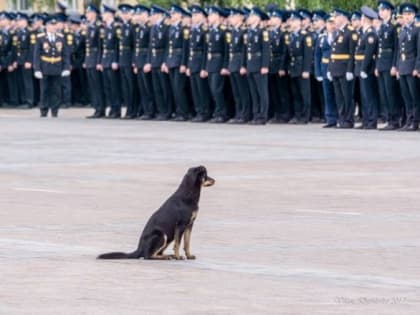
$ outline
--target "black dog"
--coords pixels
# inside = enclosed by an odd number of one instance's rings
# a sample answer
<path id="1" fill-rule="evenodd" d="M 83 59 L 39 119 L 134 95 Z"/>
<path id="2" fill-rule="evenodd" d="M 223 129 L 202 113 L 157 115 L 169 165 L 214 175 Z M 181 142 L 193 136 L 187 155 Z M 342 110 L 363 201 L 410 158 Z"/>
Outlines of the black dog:
<path id="1" fill-rule="evenodd" d="M 145 259 L 185 259 L 179 253 L 180 243 L 183 236 L 184 238 L 184 248 L 187 259 L 196 259 L 190 252 L 190 241 L 193 224 L 199 209 L 198 205 L 201 191 L 201 187 L 213 186 L 215 180 L 207 176 L 207 169 L 203 166 L 199 166 L 188 170 L 176 192 L 153 214 L 147 223 L 140 237 L 138 248 L 133 253 L 124 253 L 118 252 L 102 254 L 97 259 L 135 259 L 143 257 Z M 163 253 L 172 241 L 174 241 L 174 255 L 164 255 Z"/>

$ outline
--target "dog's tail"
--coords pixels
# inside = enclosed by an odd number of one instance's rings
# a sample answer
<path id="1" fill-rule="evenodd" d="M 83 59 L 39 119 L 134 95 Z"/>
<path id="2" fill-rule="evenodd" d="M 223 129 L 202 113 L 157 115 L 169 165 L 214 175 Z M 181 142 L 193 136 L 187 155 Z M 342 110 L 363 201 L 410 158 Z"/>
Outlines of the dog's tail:
<path id="1" fill-rule="evenodd" d="M 97 257 L 97 259 L 137 259 L 142 257 L 141 251 L 138 248 L 137 250 L 131 253 L 115 252 L 108 253 L 102 254 Z"/>

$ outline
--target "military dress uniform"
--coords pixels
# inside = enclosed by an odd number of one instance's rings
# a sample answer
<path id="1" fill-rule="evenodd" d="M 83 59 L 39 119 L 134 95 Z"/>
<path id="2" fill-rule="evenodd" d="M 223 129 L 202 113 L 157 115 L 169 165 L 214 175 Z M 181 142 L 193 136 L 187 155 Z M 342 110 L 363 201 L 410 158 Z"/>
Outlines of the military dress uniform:
<path id="1" fill-rule="evenodd" d="M 103 69 L 102 74 L 103 85 L 105 98 L 105 106 L 110 106 L 109 118 L 121 118 L 121 105 L 119 95 L 119 76 L 118 69 L 111 68 L 114 63 L 114 66 L 118 64 L 118 57 L 119 53 L 118 48 L 117 27 L 116 22 L 112 22 L 111 24 L 103 26 L 100 31 L 100 34 L 102 46 L 100 63 Z"/>
<path id="2" fill-rule="evenodd" d="M 120 75 L 120 79 L 122 99 L 126 107 L 126 112 L 124 118 L 128 119 L 132 119 L 137 117 L 138 111 L 134 101 L 134 81 L 132 69 L 132 55 L 134 48 L 134 37 L 133 28 L 132 24 L 124 20 L 117 28 L 118 46 L 118 62 Z"/>
<path id="3" fill-rule="evenodd" d="M 168 33 L 168 48 L 167 46 L 164 62 L 168 68 L 169 72 L 169 77 L 175 103 L 175 112 L 176 116 L 175 119 L 180 121 L 189 119 L 188 99 L 186 92 L 186 82 L 187 78 L 185 73 L 180 73 L 180 67 L 182 66 L 186 67 L 188 52 L 189 28 L 182 26 L 180 22 L 179 24 L 169 26 Z"/>
<path id="4" fill-rule="evenodd" d="M 14 51 L 12 45 L 12 39 L 8 30 L 2 29 L 4 30 L 0 30 L 0 105 L 1 107 L 6 100 L 8 95 L 7 88 L 7 77 L 8 69 L 12 64 L 14 56 Z"/>
<path id="5" fill-rule="evenodd" d="M 246 52 L 246 58 L 244 58 L 244 66 L 247 70 L 247 74 L 252 103 L 253 120 L 252 123 L 257 124 L 265 124 L 268 118 L 269 103 L 268 88 L 268 74 L 261 74 L 261 68 L 269 68 L 270 48 L 268 31 L 259 26 L 254 28 L 249 27 L 245 38 Z"/>
<path id="6" fill-rule="evenodd" d="M 17 64 L 16 75 L 16 83 L 18 94 L 18 99 L 17 101 L 19 105 L 23 105 L 31 107 L 34 105 L 34 99 L 33 72 L 32 68 L 33 58 L 34 54 L 33 51 L 36 41 L 36 35 L 30 32 L 28 28 L 21 28 L 17 29 L 14 35 L 14 40 L 16 52 L 16 60 Z M 31 64 L 31 68 L 26 68 L 24 65 L 28 63 Z"/>
<path id="7" fill-rule="evenodd" d="M 362 124 L 359 128 L 366 129 L 377 129 L 378 111 L 378 99 L 379 97 L 377 93 L 376 80 L 374 73 L 377 47 L 378 40 L 376 32 L 373 27 L 369 27 L 361 33 L 355 51 L 354 60 L 355 58 L 355 76 L 359 78 L 360 82 L 361 101 L 362 119 Z"/>
<path id="8" fill-rule="evenodd" d="M 339 118 L 339 128 L 354 128 L 354 110 L 353 89 L 354 81 L 353 77 L 354 67 L 354 61 L 353 57 L 356 44 L 358 40 L 358 35 L 351 26 L 347 25 L 338 30 L 332 43 L 331 54 L 328 71 L 330 76 L 333 80 L 335 99 L 337 105 Z"/>
<path id="9" fill-rule="evenodd" d="M 400 78 L 399 80 L 406 111 L 406 123 L 402 130 L 409 131 L 418 130 L 419 124 L 420 114 L 419 110 L 420 102 L 419 92 L 417 79 L 412 74 L 415 69 L 418 50 L 418 41 L 419 29 L 415 27 L 414 23 L 412 23 L 403 27 L 399 35 L 397 63 L 397 68 Z"/>
<path id="10" fill-rule="evenodd" d="M 288 35 L 279 28 L 273 28 L 269 30 L 270 46 L 270 59 L 268 83 L 269 85 L 269 101 L 273 116 L 272 122 L 277 123 L 287 123 L 290 119 L 291 113 L 289 103 L 289 97 L 288 80 L 286 75 L 282 76 L 279 75 L 279 71 L 282 70 L 286 72 L 286 63 L 287 53 L 286 36 L 288 39 Z"/>
<path id="11" fill-rule="evenodd" d="M 62 102 L 61 107 L 63 108 L 67 108 L 71 106 L 72 100 L 72 89 L 71 78 L 72 77 L 68 76 L 62 78 Z M 62 33 L 63 33 L 65 40 L 66 45 L 68 46 L 70 55 L 73 53 L 74 45 L 74 36 L 72 32 L 69 28 L 65 28 Z"/>
<path id="12" fill-rule="evenodd" d="M 226 34 L 226 41 L 228 44 L 228 53 L 229 57 L 228 64 L 229 75 L 235 107 L 235 115 L 231 123 L 244 123 L 249 121 L 251 117 L 251 106 L 248 82 L 246 75 L 241 75 L 240 70 L 244 63 L 244 58 L 246 58 L 245 50 L 244 37 L 246 33 L 246 27 L 232 27 Z"/>
<path id="13" fill-rule="evenodd" d="M 41 101 L 40 106 L 41 116 L 44 117 L 47 115 L 48 109 L 51 109 L 52 115 L 56 118 L 61 100 L 61 78 L 64 76 L 70 75 L 70 55 L 68 46 L 65 41 L 63 34 L 58 33 L 52 34 L 46 33 L 42 33 L 37 35 L 37 41 L 34 53 L 34 68 L 35 76 L 41 79 Z M 39 72 L 42 76 L 38 76 Z"/>
<path id="14" fill-rule="evenodd" d="M 148 62 L 148 57 L 150 38 L 150 26 L 145 24 L 139 24 L 134 26 L 134 43 L 135 49 L 133 55 L 133 63 L 137 71 L 136 80 L 139 91 L 139 109 L 138 114 L 141 115 L 140 119 L 147 120 L 154 118 L 155 114 L 155 108 L 153 96 L 153 89 L 151 73 L 145 73 L 143 70 L 144 65 Z"/>
<path id="15" fill-rule="evenodd" d="M 210 26 L 206 36 L 207 46 L 207 54 L 205 60 L 205 65 L 204 69 L 208 72 L 208 82 L 213 102 L 215 106 L 213 117 L 210 122 L 220 123 L 226 121 L 228 117 L 227 107 L 225 101 L 225 95 L 224 91 L 225 83 L 225 77 L 221 73 L 221 69 L 228 69 L 228 62 L 227 45 L 225 37 L 225 33 L 226 27 L 223 25 L 219 25 L 215 26 Z"/>
<path id="16" fill-rule="evenodd" d="M 326 128 L 334 127 L 337 125 L 338 115 L 337 108 L 334 95 L 334 88 L 332 83 L 329 79 L 327 75 L 328 71 L 328 65 L 330 61 L 331 51 L 331 46 L 333 39 L 333 34 L 325 31 L 319 35 L 315 48 L 314 55 L 314 71 L 315 77 L 321 80 L 323 93 L 324 109 L 324 113 L 326 124 L 323 126 Z"/>
<path id="17" fill-rule="evenodd" d="M 397 82 L 396 78 L 390 74 L 391 68 L 396 66 L 398 35 L 396 27 L 389 21 L 385 21 L 381 25 L 378 31 L 378 50 L 376 62 L 376 67 L 378 74 L 378 79 L 379 94 L 381 107 L 385 109 L 387 113 L 387 125 L 386 129 L 391 130 L 399 128 L 400 124 L 400 114 L 401 112 L 399 103 L 396 96 Z"/>
<path id="18" fill-rule="evenodd" d="M 205 25 L 197 25 L 191 27 L 189 38 L 189 45 L 188 62 L 187 66 L 190 72 L 190 82 L 192 97 L 196 114 L 196 117 L 192 120 L 195 122 L 202 122 L 207 120 L 211 117 L 210 98 L 210 93 L 207 78 L 200 78 L 200 72 L 205 68 L 205 58 L 207 58 L 207 48 L 206 37 L 207 29 Z"/>
<path id="19" fill-rule="evenodd" d="M 93 115 L 87 118 L 100 118 L 105 116 L 105 106 L 103 86 L 100 73 L 97 69 L 101 55 L 101 48 L 100 35 L 101 23 L 97 21 L 88 24 L 86 30 L 82 31 L 82 34 L 85 38 L 85 56 L 84 65 L 86 69 L 87 79 L 89 87 L 89 93 L 91 104 L 95 111 Z"/>
<path id="20" fill-rule="evenodd" d="M 301 75 L 305 72 L 310 74 L 313 61 L 313 39 L 311 34 L 304 30 L 300 30 L 289 34 L 288 57 L 288 69 L 291 80 L 291 85 L 292 99 L 294 110 L 294 118 L 291 122 L 305 124 L 309 122 L 311 111 L 311 82 L 310 77 L 304 79 Z"/>
<path id="21" fill-rule="evenodd" d="M 148 59 L 148 63 L 151 64 L 152 70 L 152 79 L 154 100 L 156 105 L 157 111 L 156 119 L 161 120 L 166 120 L 170 119 L 173 111 L 173 104 L 171 88 L 168 75 L 161 71 L 161 67 L 164 62 L 168 43 L 168 26 L 164 18 L 161 21 L 151 26 L 150 35 L 150 42 Z"/>

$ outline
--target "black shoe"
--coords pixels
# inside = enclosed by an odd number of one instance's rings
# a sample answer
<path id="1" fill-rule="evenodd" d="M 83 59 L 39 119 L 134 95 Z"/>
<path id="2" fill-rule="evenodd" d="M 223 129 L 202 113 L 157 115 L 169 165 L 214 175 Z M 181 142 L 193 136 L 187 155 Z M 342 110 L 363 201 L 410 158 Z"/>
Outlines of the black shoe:
<path id="1" fill-rule="evenodd" d="M 382 128 L 378 129 L 381 131 L 385 131 L 396 130 L 398 129 L 398 126 L 396 125 L 390 124 L 388 123 L 387 125 Z"/>
<path id="2" fill-rule="evenodd" d="M 311 119 L 311 123 L 322 123 L 325 121 L 321 118 L 317 117 L 314 117 Z"/>
<path id="3" fill-rule="evenodd" d="M 298 119 L 297 118 L 293 118 L 288 122 L 291 124 L 297 124 L 298 123 Z"/>
<path id="4" fill-rule="evenodd" d="M 138 118 L 141 120 L 153 120 L 153 116 L 145 114 L 140 117 Z"/>
<path id="5" fill-rule="evenodd" d="M 86 119 L 94 119 L 99 118 L 99 112 L 95 111 L 92 115 L 86 117 Z"/>
<path id="6" fill-rule="evenodd" d="M 198 115 L 192 119 L 192 122 L 204 122 L 206 121 L 204 117 L 200 115 Z"/>
<path id="7" fill-rule="evenodd" d="M 413 123 L 411 124 L 407 127 L 405 131 L 417 131 L 419 128 L 419 124 L 417 123 Z"/>
<path id="8" fill-rule="evenodd" d="M 301 125 L 309 124 L 308 123 L 308 121 L 302 120 L 297 120 L 296 124 Z"/>
<path id="9" fill-rule="evenodd" d="M 359 130 L 367 129 L 367 127 L 365 127 L 362 123 L 362 125 L 354 127 L 354 129 Z"/>
<path id="10" fill-rule="evenodd" d="M 181 116 L 177 116 L 172 119 L 170 120 L 177 122 L 183 122 L 189 120 L 185 117 Z"/>
<path id="11" fill-rule="evenodd" d="M 337 124 L 335 123 L 330 123 L 323 125 L 322 128 L 336 128 Z"/>
<path id="12" fill-rule="evenodd" d="M 110 114 L 105 118 L 114 119 L 119 119 L 121 118 L 121 114 L 116 113 L 112 113 Z"/>
<path id="13" fill-rule="evenodd" d="M 344 124 L 340 124 L 337 128 L 342 129 L 350 129 L 354 128 L 354 125 L 350 123 L 342 123 Z"/>
<path id="14" fill-rule="evenodd" d="M 368 130 L 376 130 L 377 129 L 377 125 L 368 125 L 368 127 L 367 125 L 365 129 Z"/>
<path id="15" fill-rule="evenodd" d="M 58 116 L 58 112 L 56 111 L 52 111 L 51 116 L 55 118 L 59 117 Z"/>
<path id="16" fill-rule="evenodd" d="M 167 121 L 169 118 L 167 116 L 161 115 L 159 115 L 155 117 L 154 120 L 159 121 Z"/>
<path id="17" fill-rule="evenodd" d="M 40 115 L 41 118 L 46 118 L 47 117 L 47 113 L 49 112 L 41 112 Z"/>
<path id="18" fill-rule="evenodd" d="M 224 123 L 226 120 L 222 117 L 218 116 L 220 117 L 215 117 L 210 120 L 209 122 L 212 123 Z"/>

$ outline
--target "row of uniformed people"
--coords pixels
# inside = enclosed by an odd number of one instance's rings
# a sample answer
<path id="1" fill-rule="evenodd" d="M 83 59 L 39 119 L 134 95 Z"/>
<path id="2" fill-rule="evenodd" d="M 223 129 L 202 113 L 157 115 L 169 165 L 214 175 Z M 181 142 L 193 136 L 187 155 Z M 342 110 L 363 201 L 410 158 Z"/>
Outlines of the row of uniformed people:
<path id="1" fill-rule="evenodd" d="M 140 115 L 142 119 L 170 119 L 175 112 L 175 120 L 191 119 L 191 112 L 195 113 L 193 121 L 205 121 L 211 118 L 215 122 L 225 122 L 231 115 L 230 102 L 235 104 L 233 122 L 242 123 L 250 120 L 254 123 L 264 124 L 271 115 L 274 122 L 306 123 L 325 111 L 326 127 L 353 128 L 355 93 L 362 96 L 356 98 L 362 110 L 363 121 L 362 128 L 376 128 L 379 104 L 383 105 L 383 114 L 388 123 L 385 129 L 396 129 L 403 123 L 409 130 L 418 128 L 418 102 L 415 96 L 418 80 L 411 69 L 411 75 L 406 74 L 407 60 L 415 60 L 418 52 L 407 52 L 407 45 L 416 47 L 417 35 L 413 20 L 416 9 L 411 3 L 400 6 L 400 13 L 404 18 L 401 36 L 395 35 L 397 28 L 385 14 L 392 15 L 392 3 L 379 1 L 379 12 L 382 22 L 370 8 L 362 8 L 362 28 L 358 29 L 350 26 L 348 13 L 337 8 L 330 18 L 321 11 L 311 13 L 305 10 L 286 12 L 272 9 L 267 15 L 256 7 L 248 13 L 237 9 L 225 10 L 211 6 L 207 11 L 193 5 L 188 12 L 177 6 L 172 6 L 169 13 L 158 7 L 120 5 L 118 9 L 119 21 L 115 18 L 116 10 L 107 6 L 103 7 L 102 22 L 98 20 L 99 10 L 91 5 L 86 8 L 86 24 L 76 18 L 71 19 L 72 31 L 65 31 L 66 43 L 72 46 L 72 59 L 79 59 L 79 67 L 73 67 L 73 76 L 78 69 L 76 83 L 83 81 L 83 73 L 87 72 L 87 83 L 81 87 L 90 92 L 91 102 L 95 109 L 94 118 L 105 116 L 105 107 L 110 106 L 109 117 L 120 118 L 122 102 L 127 106 L 126 118 L 134 118 Z M 385 60 L 391 55 L 393 60 L 391 70 Z M 397 78 L 401 87 L 402 99 L 398 98 Z M 384 92 L 376 95 L 376 85 Z M 384 97 L 385 92 L 393 94 L 395 101 L 390 96 Z M 192 102 L 194 106 L 192 112 L 188 104 Z M 355 90 L 355 83 L 361 86 Z M 409 30 L 412 34 L 404 37 Z"/>

